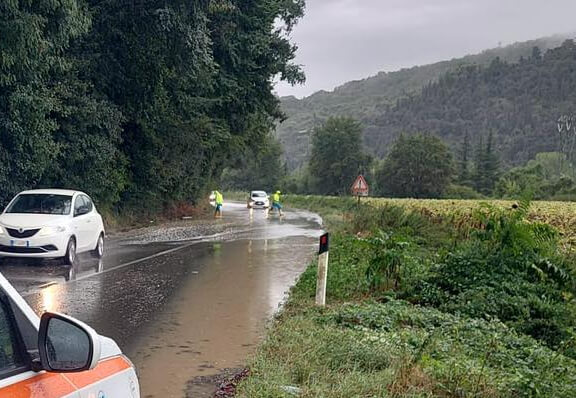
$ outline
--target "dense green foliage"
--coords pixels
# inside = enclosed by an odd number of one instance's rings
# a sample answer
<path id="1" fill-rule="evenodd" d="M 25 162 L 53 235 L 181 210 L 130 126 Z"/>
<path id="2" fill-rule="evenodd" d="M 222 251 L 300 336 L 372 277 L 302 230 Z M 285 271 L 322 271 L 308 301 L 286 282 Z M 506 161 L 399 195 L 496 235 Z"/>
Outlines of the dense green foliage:
<path id="1" fill-rule="evenodd" d="M 351 118 L 329 118 L 324 125 L 315 129 L 312 139 L 312 150 L 309 165 L 309 173 L 312 180 L 310 187 L 314 193 L 329 195 L 345 195 L 349 193 L 352 185 L 359 174 L 364 174 L 368 171 L 371 160 L 364 152 L 362 146 L 362 129 L 359 123 Z"/>
<path id="2" fill-rule="evenodd" d="M 506 172 L 499 180 L 496 185 L 495 195 L 506 198 L 509 197 L 517 197 L 526 192 L 530 192 L 535 199 L 573 197 L 576 192 L 576 171 L 565 155 L 561 153 L 551 152 L 553 153 L 540 153 L 534 159 L 529 161 L 526 165 L 514 168 Z"/>
<path id="3" fill-rule="evenodd" d="M 367 141 L 377 154 L 386 154 L 390 140 L 401 133 L 425 131 L 436 135 L 456 147 L 468 132 L 471 143 L 481 146 L 489 140 L 493 150 L 497 149 L 502 161 L 508 165 L 519 165 L 533 158 L 537 153 L 553 151 L 559 148 L 560 141 L 555 122 L 561 114 L 571 114 L 576 93 L 576 44 L 569 39 L 560 47 L 548 51 L 542 55 L 536 51 L 533 55 L 514 64 L 507 63 L 497 58 L 488 66 L 466 66 L 442 76 L 439 81 L 426 86 L 420 94 L 403 99 L 382 113 L 379 135 L 367 137 Z"/>
<path id="4" fill-rule="evenodd" d="M 272 94 L 273 80 L 277 76 L 291 83 L 301 82 L 304 78 L 299 68 L 291 63 L 296 49 L 288 40 L 287 34 L 303 13 L 303 0 L 236 0 L 166 1 L 69 0 L 55 1 L 39 0 L 26 2 L 8 1 L 0 5 L 0 120 L 0 181 L 4 188 L 0 197 L 1 204 L 20 189 L 44 186 L 55 186 L 82 189 L 93 195 L 102 206 L 111 207 L 118 204 L 136 210 L 156 211 L 175 201 L 193 201 L 219 177 L 227 161 L 249 151 L 258 154 L 266 149 L 267 137 L 280 113 L 278 99 Z"/>
<path id="5" fill-rule="evenodd" d="M 310 197 L 300 200 L 292 198 L 302 206 L 310 202 L 314 208 L 324 208 L 331 215 L 338 206 L 344 214 L 341 220 L 329 222 L 334 230 L 328 276 L 328 310 L 314 308 L 316 266 L 310 266 L 300 279 L 285 310 L 252 365 L 253 376 L 244 383 L 241 396 L 259 397 L 282 396 L 282 385 L 300 386 L 302 397 L 396 396 L 569 397 L 576 395 L 576 346 L 574 332 L 576 312 L 573 260 L 559 249 L 557 232 L 548 225 L 526 220 L 530 203 L 522 202 L 512 208 L 481 207 L 463 222 L 389 204 L 381 207 L 363 206 L 355 209 L 350 199 Z"/>
<path id="6" fill-rule="evenodd" d="M 421 198 L 440 197 L 446 190 L 453 177 L 453 161 L 451 152 L 441 140 L 433 136 L 420 134 L 412 136 L 401 135 L 392 147 L 388 155 L 377 172 L 376 177 L 379 193 L 384 196 Z"/>
<path id="7" fill-rule="evenodd" d="M 41 0 L 32 2 L 3 2 L 0 7 L 0 86 L 0 183 L 3 188 L 0 194 L 0 203 L 4 203 L 20 190 L 40 185 L 85 187 L 98 198 L 109 203 L 117 199 L 127 177 L 120 172 L 124 163 L 122 155 L 118 149 L 122 116 L 116 107 L 95 93 L 91 85 L 79 78 L 79 62 L 69 54 L 71 42 L 85 35 L 90 28 L 90 16 L 82 3 L 74 0 L 56 2 Z"/>
<path id="8" fill-rule="evenodd" d="M 398 99 L 419 94 L 424 87 L 449 72 L 453 72 L 467 65 L 488 65 L 498 56 L 503 62 L 516 63 L 523 57 L 529 59 L 535 46 L 544 51 L 558 46 L 567 38 L 560 36 L 525 42 L 486 51 L 480 54 L 438 63 L 410 68 L 388 73 L 382 72 L 375 76 L 362 80 L 347 83 L 331 92 L 319 92 L 300 100 L 293 97 L 282 98 L 282 108 L 288 117 L 277 129 L 277 134 L 285 150 L 289 169 L 293 170 L 302 167 L 309 158 L 312 130 L 333 115 L 350 116 L 360 121 L 365 129 L 364 140 L 370 150 L 379 149 L 374 152 L 381 156 L 386 152 L 388 144 L 396 138 L 397 132 L 386 127 L 386 119 L 389 108 L 394 106 Z M 457 131 L 449 137 L 449 142 L 454 148 L 460 144 L 467 131 L 470 135 L 471 144 L 477 144 L 478 130 L 483 124 L 468 123 L 465 128 Z M 424 126 L 420 125 L 414 131 L 437 132 L 427 127 L 442 128 L 446 115 L 439 109 Z M 497 133 L 514 139 L 511 131 L 505 130 Z M 554 118 L 545 122 L 552 123 L 558 118 L 559 114 L 554 114 Z M 527 155 L 517 161 L 528 160 L 531 155 Z M 409 122 L 399 127 L 411 127 Z M 527 82 L 519 80 L 516 84 L 523 84 Z M 511 160 L 506 153 L 506 161 Z M 549 128 L 546 133 L 553 134 Z M 552 129 L 552 124 L 545 124 Z M 526 88 L 532 87 L 531 82 Z M 448 119 L 451 123 L 456 121 Z M 544 141 L 550 143 L 551 139 Z M 534 149 L 533 154 L 539 150 Z"/>
<path id="9" fill-rule="evenodd" d="M 283 190 L 286 177 L 286 168 L 282 161 L 282 149 L 279 143 L 271 136 L 266 136 L 264 142 L 263 149 L 243 154 L 233 167 L 227 167 L 223 172 L 221 184 L 224 189 L 233 191 L 236 190 L 248 191 L 255 190 L 264 190 L 268 192 L 273 192 L 277 190 Z"/>

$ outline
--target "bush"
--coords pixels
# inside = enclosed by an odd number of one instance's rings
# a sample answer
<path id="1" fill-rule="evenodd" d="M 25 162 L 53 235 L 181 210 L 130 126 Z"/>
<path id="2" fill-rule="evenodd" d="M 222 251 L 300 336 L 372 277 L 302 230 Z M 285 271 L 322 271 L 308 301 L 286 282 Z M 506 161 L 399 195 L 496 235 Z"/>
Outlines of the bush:
<path id="1" fill-rule="evenodd" d="M 477 199 L 484 199 L 485 197 L 480 193 L 476 191 L 472 188 L 464 185 L 450 184 L 447 188 L 444 193 L 443 197 L 447 199 L 460 199 L 464 200 Z"/>
<path id="2" fill-rule="evenodd" d="M 517 209 L 511 212 L 485 208 L 476 216 L 476 229 L 472 231 L 471 240 L 445 256 L 434 268 L 430 275 L 404 291 L 402 296 L 414 302 L 434 306 L 446 312 L 465 315 L 472 318 L 499 319 L 518 331 L 533 336 L 555 350 L 562 346 L 567 354 L 576 358 L 576 344 L 573 330 L 576 326 L 576 305 L 569 295 L 573 294 L 571 273 L 556 254 L 557 246 L 556 233 L 548 226 L 536 223 L 528 223 L 525 219 L 528 209 L 528 203 L 521 203 Z"/>

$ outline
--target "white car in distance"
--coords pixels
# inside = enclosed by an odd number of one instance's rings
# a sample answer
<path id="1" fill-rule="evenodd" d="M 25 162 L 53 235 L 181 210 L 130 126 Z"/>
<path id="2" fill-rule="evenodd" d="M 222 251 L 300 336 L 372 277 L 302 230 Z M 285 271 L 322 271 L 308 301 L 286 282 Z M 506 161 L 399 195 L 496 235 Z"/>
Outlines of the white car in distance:
<path id="1" fill-rule="evenodd" d="M 262 209 L 266 209 L 270 207 L 269 196 L 265 191 L 251 191 L 247 203 L 247 208 L 251 209 L 251 208 L 255 209 L 259 208 Z"/>
<path id="2" fill-rule="evenodd" d="M 20 192 L 8 205 L 0 217 L 0 257 L 53 258 L 62 258 L 65 264 L 71 265 L 75 262 L 77 254 L 90 251 L 95 257 L 102 258 L 104 251 L 104 239 L 105 233 L 102 217 L 98 212 L 89 196 L 79 191 L 55 189 L 40 189 Z"/>

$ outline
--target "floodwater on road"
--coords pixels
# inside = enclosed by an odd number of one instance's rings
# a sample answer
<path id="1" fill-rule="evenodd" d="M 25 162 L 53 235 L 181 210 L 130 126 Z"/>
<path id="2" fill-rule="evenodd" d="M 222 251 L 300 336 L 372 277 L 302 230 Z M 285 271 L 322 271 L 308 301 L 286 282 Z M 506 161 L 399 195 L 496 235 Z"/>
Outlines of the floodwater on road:
<path id="1" fill-rule="evenodd" d="M 208 229 L 195 233 L 186 223 L 143 230 L 133 234 L 110 240 L 107 254 L 103 261 L 83 259 L 80 264 L 70 268 L 50 263 L 33 264 L 7 263 L 0 270 L 24 294 L 26 299 L 37 312 L 50 311 L 63 312 L 87 322 L 102 334 L 114 338 L 137 367 L 143 397 L 207 397 L 214 389 L 213 382 L 199 383 L 192 380 L 208 380 L 226 370 L 241 367 L 264 333 L 266 323 L 277 310 L 287 292 L 312 258 L 317 247 L 317 238 L 321 233 L 321 220 L 313 214 L 299 211 L 287 212 L 283 220 L 276 217 L 266 219 L 264 211 L 250 211 L 239 203 L 226 203 L 223 219 L 211 222 Z"/>

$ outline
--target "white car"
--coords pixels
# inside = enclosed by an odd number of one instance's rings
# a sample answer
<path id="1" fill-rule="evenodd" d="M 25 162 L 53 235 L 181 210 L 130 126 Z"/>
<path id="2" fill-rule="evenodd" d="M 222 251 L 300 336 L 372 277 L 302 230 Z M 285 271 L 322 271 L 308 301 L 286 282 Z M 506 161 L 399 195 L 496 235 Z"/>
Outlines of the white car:
<path id="1" fill-rule="evenodd" d="M 4 277 L 0 273 L 0 397 L 75 398 L 140 398 L 139 384 L 133 364 L 124 356 L 116 343 L 111 339 L 98 335 L 92 328 L 81 322 L 64 315 L 53 313 L 45 313 L 40 319 Z"/>
<path id="2" fill-rule="evenodd" d="M 98 212 L 89 196 L 82 192 L 70 190 L 48 189 L 25 191 L 17 195 L 8 205 L 0 217 L 0 257 L 62 258 L 66 264 L 73 264 L 78 253 L 90 251 L 95 257 L 102 258 L 104 251 L 104 242 L 105 232 L 102 217 Z"/>
<path id="3" fill-rule="evenodd" d="M 269 197 L 268 194 L 264 191 L 251 191 L 247 201 L 247 208 L 251 209 L 252 208 L 257 209 L 255 208 L 266 209 L 270 207 Z"/>

